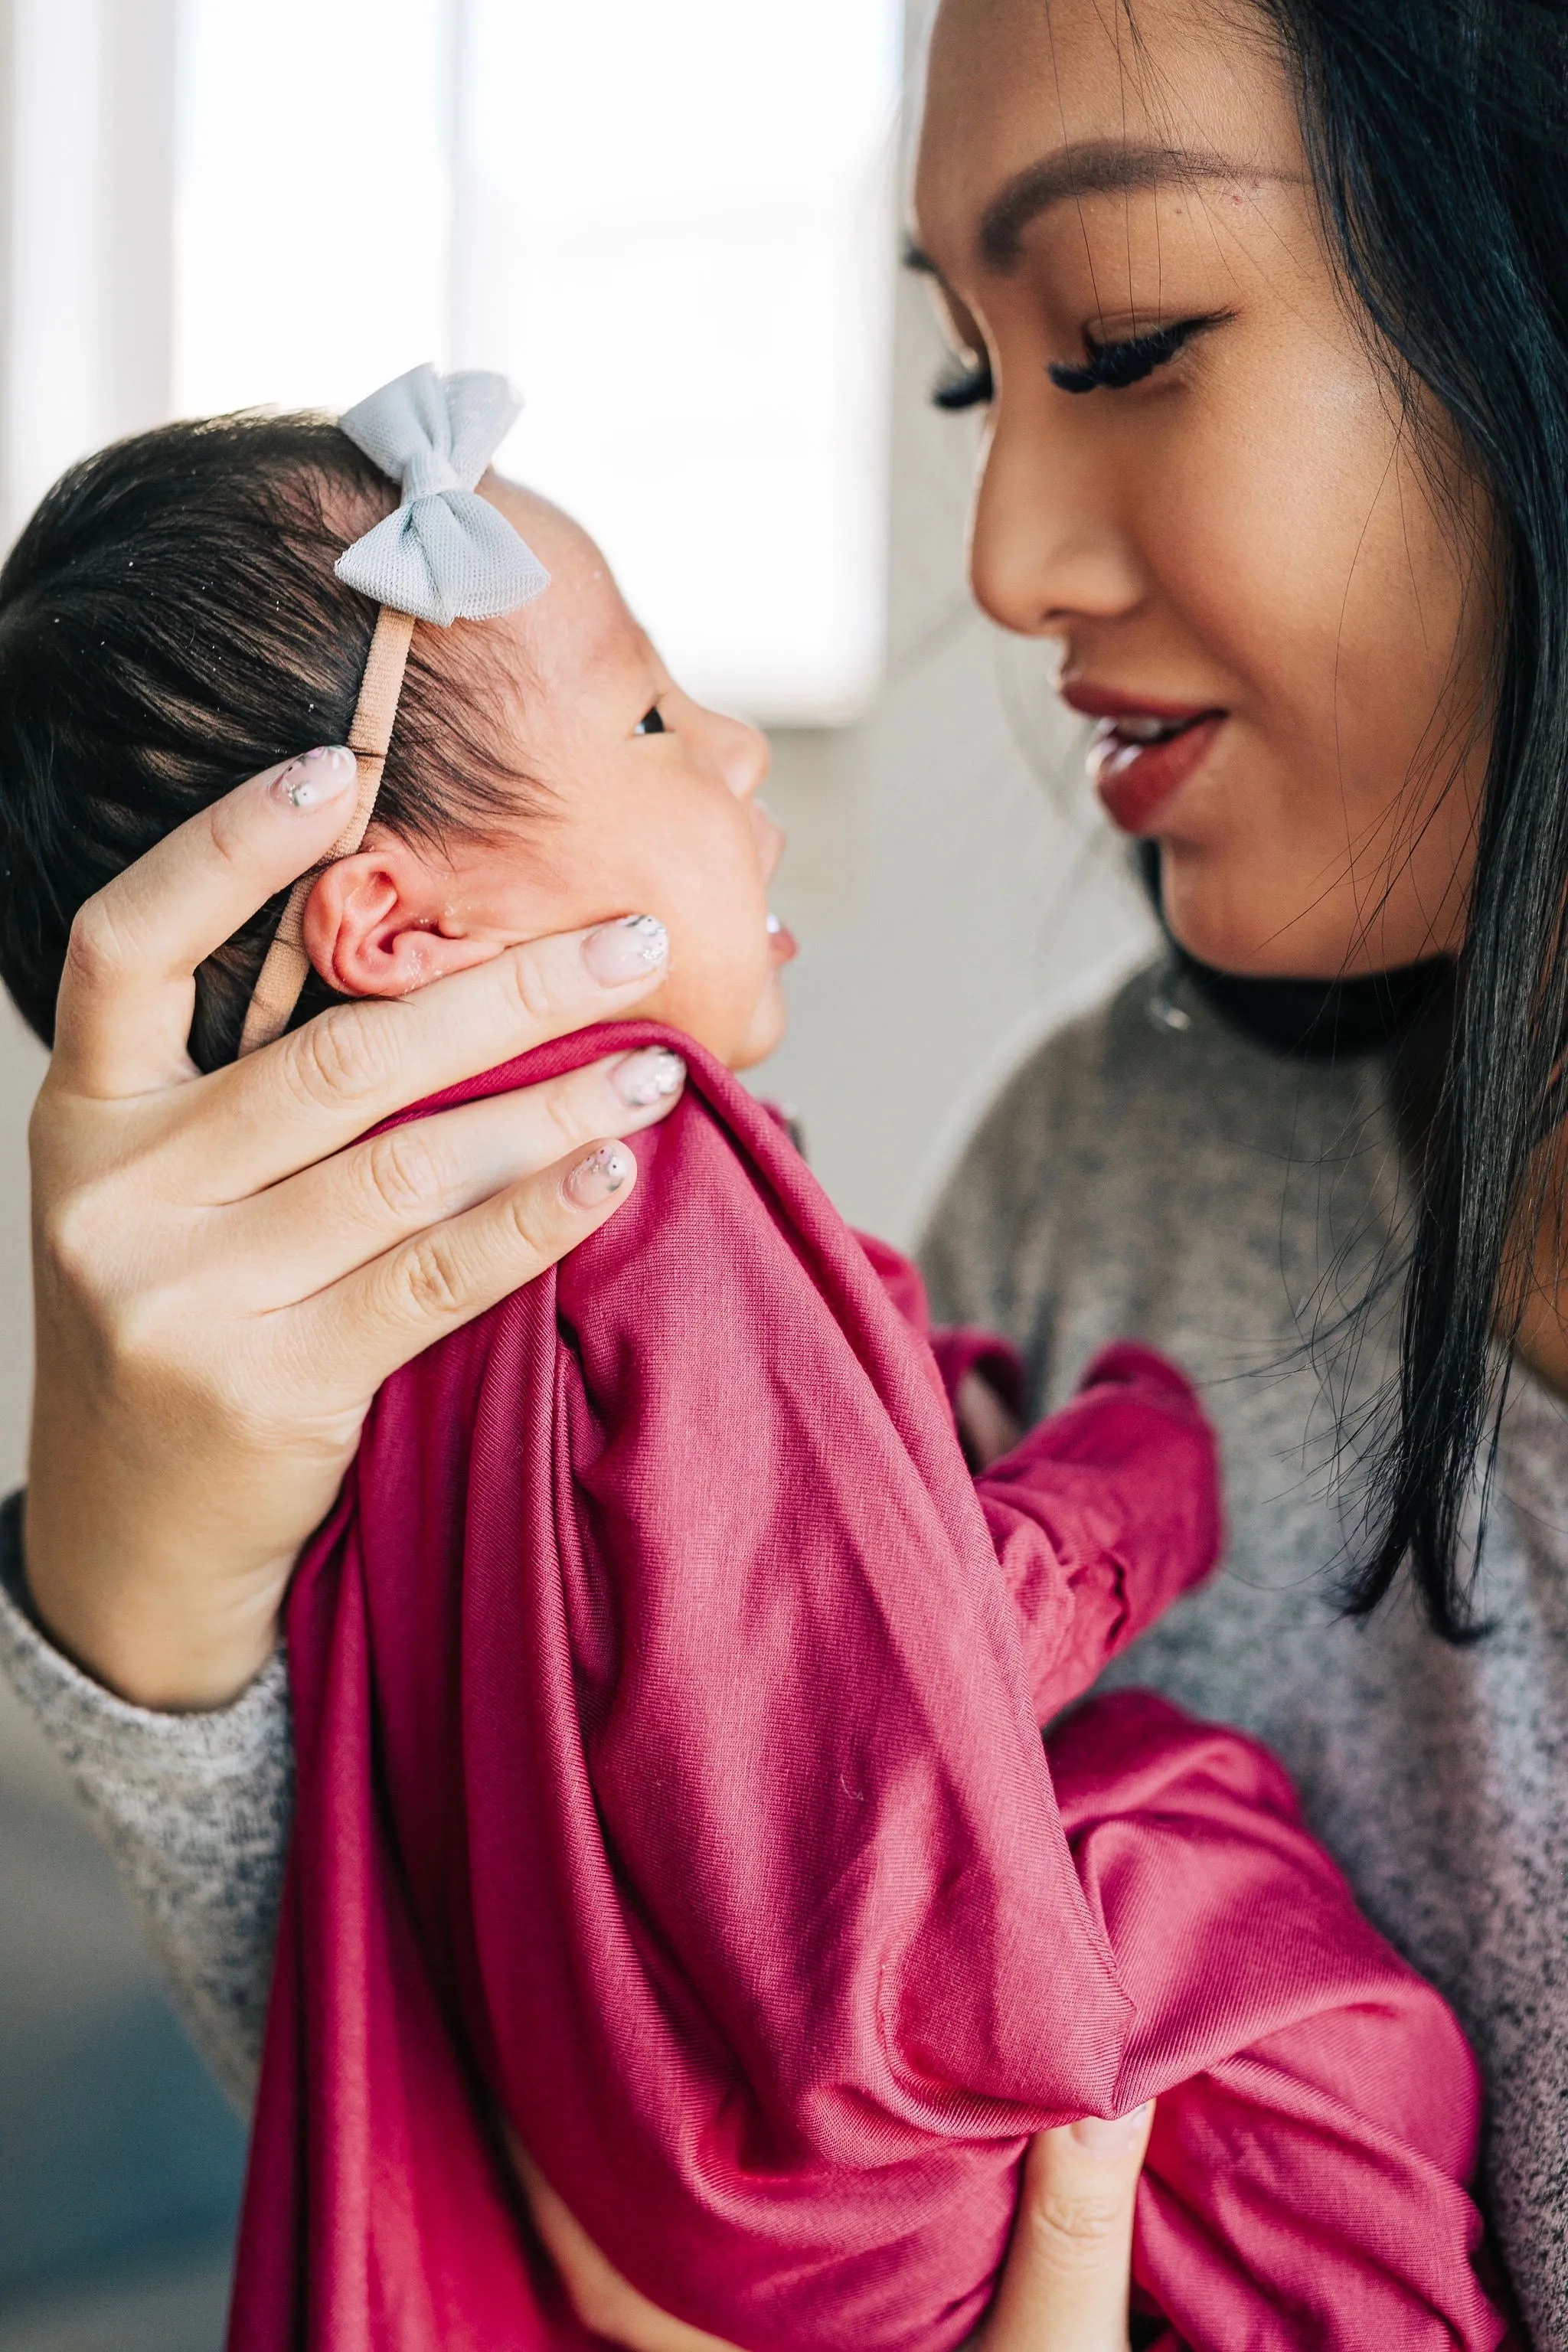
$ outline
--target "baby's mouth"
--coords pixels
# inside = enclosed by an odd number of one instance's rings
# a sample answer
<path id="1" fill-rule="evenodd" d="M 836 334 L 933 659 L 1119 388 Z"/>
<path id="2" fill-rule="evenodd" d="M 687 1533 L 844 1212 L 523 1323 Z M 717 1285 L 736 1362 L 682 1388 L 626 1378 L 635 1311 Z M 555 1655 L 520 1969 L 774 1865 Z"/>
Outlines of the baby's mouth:
<path id="1" fill-rule="evenodd" d="M 771 962 L 777 968 L 793 961 L 798 953 L 798 945 L 793 934 L 771 908 L 767 915 L 765 927 L 768 938 Z"/>

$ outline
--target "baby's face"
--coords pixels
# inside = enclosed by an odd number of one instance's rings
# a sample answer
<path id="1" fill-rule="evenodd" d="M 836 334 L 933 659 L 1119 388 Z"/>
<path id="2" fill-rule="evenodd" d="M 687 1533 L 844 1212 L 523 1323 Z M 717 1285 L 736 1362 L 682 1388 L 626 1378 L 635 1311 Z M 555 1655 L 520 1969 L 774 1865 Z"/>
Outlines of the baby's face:
<path id="1" fill-rule="evenodd" d="M 635 912 L 658 916 L 670 934 L 668 977 L 647 1004 L 649 1015 L 689 1033 L 733 1068 L 759 1062 L 781 1039 L 786 1019 L 779 972 L 795 950 L 787 932 L 769 925 L 767 888 L 784 845 L 782 832 L 754 798 L 769 765 L 767 740 L 752 727 L 707 709 L 679 690 L 626 607 L 599 551 L 574 521 L 534 496 L 489 476 L 482 491 L 510 518 L 552 576 L 536 603 L 484 628 L 507 634 L 516 649 L 517 696 L 508 716 L 510 760 L 539 790 L 498 841 L 456 841 L 441 854 L 392 843 L 373 828 L 362 855 L 396 873 L 412 866 L 409 921 L 378 983 L 369 936 L 367 970 L 346 972 L 349 984 L 389 994 L 514 943 Z M 430 895 L 422 913 L 411 904 L 421 887 Z"/>

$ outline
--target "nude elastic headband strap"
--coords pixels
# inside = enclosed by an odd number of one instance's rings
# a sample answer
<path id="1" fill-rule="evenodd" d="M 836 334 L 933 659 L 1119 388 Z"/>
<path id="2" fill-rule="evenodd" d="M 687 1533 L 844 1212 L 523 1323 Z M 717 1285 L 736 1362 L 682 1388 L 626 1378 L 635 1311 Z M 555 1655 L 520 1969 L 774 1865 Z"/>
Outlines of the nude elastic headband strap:
<path id="1" fill-rule="evenodd" d="M 347 824 L 321 860 L 296 882 L 261 969 L 247 1011 L 237 1051 L 242 1057 L 282 1035 L 293 1015 L 310 968 L 302 936 L 304 912 L 312 887 L 327 866 L 359 850 L 374 812 L 397 710 L 415 624 L 415 615 L 384 604 L 379 611 L 347 743 L 356 756 L 357 789 L 354 809 Z"/>
<path id="2" fill-rule="evenodd" d="M 292 1019 L 310 970 L 302 935 L 305 907 L 324 866 L 360 849 L 376 803 L 416 618 L 441 626 L 499 618 L 534 600 L 549 585 L 549 574 L 498 505 L 477 494 L 477 485 L 520 410 L 518 397 L 502 377 L 485 371 L 463 371 L 444 377 L 425 363 L 384 386 L 340 417 L 340 430 L 400 490 L 398 506 L 345 550 L 332 567 L 337 579 L 380 608 L 347 744 L 357 755 L 358 788 L 354 815 L 325 857 L 295 885 L 257 982 L 237 1049 L 244 1056 L 280 1036 Z"/>

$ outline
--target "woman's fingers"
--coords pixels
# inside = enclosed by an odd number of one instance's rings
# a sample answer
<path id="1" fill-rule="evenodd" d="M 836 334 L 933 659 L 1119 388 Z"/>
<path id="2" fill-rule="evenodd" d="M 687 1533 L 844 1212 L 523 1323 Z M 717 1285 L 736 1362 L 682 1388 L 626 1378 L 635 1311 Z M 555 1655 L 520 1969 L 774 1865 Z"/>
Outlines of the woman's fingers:
<path id="1" fill-rule="evenodd" d="M 1136 2190 L 1154 2113 L 1152 2104 L 1112 2123 L 1093 2117 L 1039 2135 L 1030 2148 L 1014 2233 L 997 2294 L 981 2339 L 981 2352 L 1128 2352 L 1131 2246 Z"/>
<path id="2" fill-rule="evenodd" d="M 335 1155 L 233 1209 L 225 1225 L 224 1248 L 234 1267 L 239 1305 L 279 1306 L 311 1297 L 405 1241 L 614 1133 L 633 1134 L 668 1115 L 685 1085 L 685 1065 L 674 1052 L 654 1047 L 603 1059 L 554 1081 L 404 1124 Z M 268 1295 L 250 1301 L 244 1295 L 249 1268 L 268 1283 Z M 276 1289 L 279 1269 L 287 1269 L 288 1296 Z"/>
<path id="3" fill-rule="evenodd" d="M 193 1011 L 195 969 L 263 905 L 325 855 L 342 830 L 353 797 L 356 764 L 347 750 L 328 748 L 278 765 L 252 778 L 163 839 L 81 908 L 73 929 L 58 1005 L 56 1057 L 61 1079 L 78 1092 L 115 1097 L 132 1096 L 190 1074 L 185 1046 Z"/>
<path id="4" fill-rule="evenodd" d="M 327 1409 L 367 1398 L 394 1370 L 554 1264 L 601 1225 L 630 1197 L 637 1175 L 634 1156 L 624 1143 L 610 1140 L 570 1158 L 395 1248 L 296 1309 L 299 1348 L 310 1367 L 309 1381 Z"/>
<path id="5" fill-rule="evenodd" d="M 600 1021 L 626 1015 L 662 983 L 668 948 L 665 928 L 652 917 L 634 916 L 503 950 L 492 961 L 436 982 L 405 998 L 340 1003 L 269 1046 L 212 1076 L 192 1104 L 182 1143 L 212 1202 L 244 1198 L 345 1146 L 394 1113 L 537 1045 Z"/>

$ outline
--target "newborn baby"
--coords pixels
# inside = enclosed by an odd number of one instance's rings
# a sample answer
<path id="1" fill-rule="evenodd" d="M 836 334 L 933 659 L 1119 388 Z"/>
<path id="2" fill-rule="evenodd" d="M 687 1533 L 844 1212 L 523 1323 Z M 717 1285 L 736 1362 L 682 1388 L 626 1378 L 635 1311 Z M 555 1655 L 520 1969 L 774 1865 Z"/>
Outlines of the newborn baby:
<path id="1" fill-rule="evenodd" d="M 1161 2100 L 1138 2211 L 1137 2300 L 1163 2347 L 1494 2347 L 1505 2327 L 1477 2279 L 1476 2074 L 1453 2018 L 1360 1917 L 1271 1758 L 1141 1694 L 1092 1702 L 1040 1737 L 1118 1649 L 1212 1564 L 1218 1544 L 1214 1448 L 1181 1375 L 1139 1348 L 1109 1350 L 1072 1405 L 972 1476 L 952 1411 L 964 1381 L 1007 1387 L 1006 1350 L 978 1334 L 929 1335 L 913 1271 L 839 1221 L 778 1121 L 733 1078 L 778 1041 L 789 940 L 766 908 L 782 836 L 758 803 L 763 740 L 679 691 L 578 527 L 542 500 L 459 465 L 471 382 L 420 373 L 343 420 L 224 420 L 143 436 L 78 467 L 43 504 L 0 576 L 0 760 L 8 984 L 43 1032 L 74 906 L 266 750 L 334 730 L 356 743 L 367 784 L 355 840 L 203 971 L 192 1050 L 211 1065 L 330 995 L 397 994 L 526 938 L 624 918 L 627 956 L 660 946 L 658 1023 L 572 1038 L 439 1098 L 478 1101 L 616 1049 L 687 1097 L 638 1146 L 637 1197 L 571 1259 L 397 1374 L 380 1393 L 338 1506 L 302 1559 L 287 1611 L 300 1789 L 231 2325 L 232 2352 L 429 2352 L 586 2342 L 528 2227 L 519 2180 L 581 2226 L 632 2285 L 697 2330 L 757 2352 L 950 2352 L 981 2317 L 1005 2247 L 1026 2141 L 1040 2126 Z M 393 467 L 387 414 L 413 441 Z"/>

